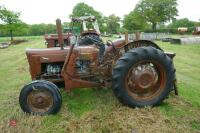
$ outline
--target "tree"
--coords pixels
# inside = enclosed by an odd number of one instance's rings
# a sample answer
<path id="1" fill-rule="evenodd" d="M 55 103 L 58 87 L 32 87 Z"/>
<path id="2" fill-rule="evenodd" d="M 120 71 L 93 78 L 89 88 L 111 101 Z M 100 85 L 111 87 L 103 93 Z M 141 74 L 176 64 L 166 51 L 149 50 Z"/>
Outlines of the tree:
<path id="1" fill-rule="evenodd" d="M 90 6 L 82 2 L 80 3 L 79 3 L 74 7 L 71 15 L 69 16 L 73 17 L 77 17 L 86 16 L 92 15 L 96 17 L 98 19 L 103 17 L 101 16 L 100 12 L 94 10 L 93 7 Z"/>
<path id="2" fill-rule="evenodd" d="M 177 0 L 141 0 L 136 6 L 134 10 L 136 12 L 148 22 L 150 22 L 152 25 L 152 29 L 155 30 L 158 23 L 164 23 L 175 19 L 175 15 L 176 17 L 178 12 L 177 7 Z"/>
<path id="3" fill-rule="evenodd" d="M 37 35 L 35 36 L 39 35 L 43 35 L 47 33 L 55 33 L 56 31 L 56 26 L 53 24 L 32 24 L 34 25 L 29 25 L 29 34 L 32 35 Z"/>
<path id="4" fill-rule="evenodd" d="M 102 31 L 103 27 L 104 20 L 102 18 L 102 14 L 99 12 L 93 9 L 94 8 L 82 2 L 80 3 L 79 3 L 74 7 L 71 15 L 69 16 L 72 17 L 76 17 L 87 16 L 91 16 L 91 15 L 96 17 L 97 20 L 101 31 Z"/>
<path id="5" fill-rule="evenodd" d="M 123 24 L 124 28 L 128 30 L 130 32 L 134 31 L 135 30 L 142 30 L 149 27 L 149 23 L 148 25 L 142 16 L 141 18 L 141 15 L 134 11 L 132 11 L 127 15 L 125 15 L 123 22 Z"/>
<path id="6" fill-rule="evenodd" d="M 11 43 L 13 40 L 13 31 L 17 29 L 19 29 L 19 27 L 21 27 L 25 24 L 18 18 L 20 17 L 20 13 L 18 12 L 16 12 L 8 10 L 4 7 L 1 7 L 0 5 L 0 20 L 2 21 L 3 25 L 5 28 L 5 29 L 9 30 L 10 35 L 11 39 Z"/>
<path id="7" fill-rule="evenodd" d="M 113 33 L 111 34 L 117 33 L 120 28 L 120 17 L 117 16 L 113 14 L 107 17 L 105 17 L 105 21 L 107 28 L 107 32 L 109 33 Z"/>

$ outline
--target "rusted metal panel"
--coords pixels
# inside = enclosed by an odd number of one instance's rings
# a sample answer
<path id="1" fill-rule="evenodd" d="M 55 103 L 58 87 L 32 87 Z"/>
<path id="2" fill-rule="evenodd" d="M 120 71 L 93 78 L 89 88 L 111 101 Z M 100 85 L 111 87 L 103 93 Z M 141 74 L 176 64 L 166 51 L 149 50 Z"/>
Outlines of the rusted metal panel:
<path id="1" fill-rule="evenodd" d="M 61 46 L 59 42 L 58 41 L 58 37 L 59 39 L 58 34 L 46 34 L 44 37 L 44 38 L 46 41 L 47 48 L 58 47 L 60 47 Z M 69 39 L 71 35 L 72 37 L 72 33 L 62 33 L 63 37 L 62 37 L 64 41 L 63 45 L 65 46 L 69 46 L 70 44 L 70 39 Z"/>

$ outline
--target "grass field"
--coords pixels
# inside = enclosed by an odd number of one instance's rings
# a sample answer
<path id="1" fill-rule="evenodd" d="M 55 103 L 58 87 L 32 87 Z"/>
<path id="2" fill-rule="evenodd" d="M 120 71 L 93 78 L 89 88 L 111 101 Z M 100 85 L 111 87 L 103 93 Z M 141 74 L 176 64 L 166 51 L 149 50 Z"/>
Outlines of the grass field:
<path id="1" fill-rule="evenodd" d="M 120 104 L 113 94 L 111 89 L 104 89 L 100 90 L 96 89 L 75 89 L 72 93 L 68 94 L 62 91 L 63 103 L 61 110 L 58 114 L 49 116 L 36 116 L 24 114 L 19 107 L 18 98 L 20 90 L 23 86 L 31 81 L 27 61 L 25 55 L 25 50 L 27 47 L 32 48 L 45 48 L 43 37 L 28 37 L 28 42 L 12 46 L 6 49 L 0 49 L 0 132 L 29 133 L 29 132 L 52 133 L 58 132 L 88 133 L 98 132 L 99 133 L 118 133 L 116 132 L 124 133 L 139 132 L 137 133 L 149 132 L 156 133 L 166 132 L 171 133 L 196 132 L 200 132 L 200 45 L 172 45 L 168 43 L 157 42 L 161 47 L 167 51 L 174 51 L 177 55 L 174 60 L 177 71 L 178 85 L 180 94 L 178 97 L 171 93 L 168 99 L 165 100 L 162 105 L 152 108 L 149 107 L 140 109 L 131 109 Z M 16 120 L 16 127 L 9 126 L 10 120 Z M 0 42 L 8 40 L 8 38 L 0 38 Z"/>

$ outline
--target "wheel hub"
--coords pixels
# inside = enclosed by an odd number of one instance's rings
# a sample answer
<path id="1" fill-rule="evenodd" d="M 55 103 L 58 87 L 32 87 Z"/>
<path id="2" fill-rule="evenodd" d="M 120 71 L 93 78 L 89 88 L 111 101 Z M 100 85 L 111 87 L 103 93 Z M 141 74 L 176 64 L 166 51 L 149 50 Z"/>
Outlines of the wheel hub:
<path id="1" fill-rule="evenodd" d="M 148 64 L 144 64 L 146 65 L 140 65 L 132 69 L 130 76 L 129 74 L 128 83 L 129 87 L 131 91 L 139 91 L 141 92 L 147 90 L 152 87 L 156 84 L 158 80 L 158 76 L 156 71 L 154 67 L 153 67 Z"/>
<path id="2" fill-rule="evenodd" d="M 146 89 L 154 85 L 155 83 L 156 78 L 154 74 L 150 71 L 148 70 L 144 70 L 146 71 L 140 71 L 138 75 L 134 75 L 135 79 L 133 81 L 136 85 L 138 87 L 141 89 Z"/>
<path id="3" fill-rule="evenodd" d="M 45 91 L 40 91 L 36 90 L 38 91 L 33 91 L 29 94 L 27 98 L 27 102 L 29 106 L 31 109 L 32 110 L 35 112 L 45 112 L 49 110 L 53 105 L 53 99 L 51 94 L 49 93 L 51 92 Z"/>
<path id="4" fill-rule="evenodd" d="M 44 98 L 42 97 L 38 97 L 37 99 L 36 97 L 36 102 L 40 104 L 42 104 L 44 102 Z"/>

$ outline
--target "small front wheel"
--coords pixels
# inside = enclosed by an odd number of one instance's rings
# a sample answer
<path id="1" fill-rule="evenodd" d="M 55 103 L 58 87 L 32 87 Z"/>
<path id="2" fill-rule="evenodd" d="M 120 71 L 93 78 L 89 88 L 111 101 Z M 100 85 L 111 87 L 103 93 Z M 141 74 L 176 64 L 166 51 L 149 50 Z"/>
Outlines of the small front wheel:
<path id="1" fill-rule="evenodd" d="M 19 102 L 22 110 L 27 113 L 32 113 L 38 115 L 44 115 L 57 113 L 60 109 L 62 102 L 62 100 L 61 95 L 57 86 L 50 82 L 42 80 L 36 80 L 38 81 L 34 81 L 24 87 L 21 91 L 19 98 Z"/>

